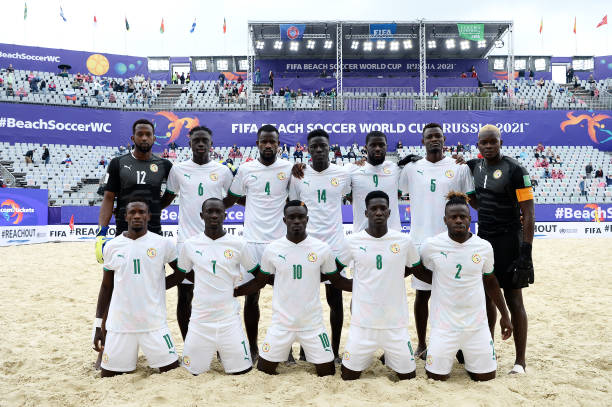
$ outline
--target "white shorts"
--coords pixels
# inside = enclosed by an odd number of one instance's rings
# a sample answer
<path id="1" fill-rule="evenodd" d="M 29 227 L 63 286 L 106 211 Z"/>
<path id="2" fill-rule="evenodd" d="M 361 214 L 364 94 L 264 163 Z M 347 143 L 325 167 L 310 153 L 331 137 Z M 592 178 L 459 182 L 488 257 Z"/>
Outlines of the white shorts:
<path id="1" fill-rule="evenodd" d="M 147 359 L 149 366 L 153 368 L 157 368 L 166 366 L 178 360 L 177 354 L 168 328 L 167 326 L 160 329 L 153 331 L 138 333 L 125 333 L 108 331 L 106 335 L 101 367 L 106 370 L 117 372 L 129 372 L 136 369 L 139 347 L 141 348 Z"/>
<path id="2" fill-rule="evenodd" d="M 211 362 L 217 351 L 219 352 L 222 364 L 226 373 L 234 373 L 244 371 L 252 367 L 252 362 L 248 340 L 244 333 L 241 320 L 238 315 L 229 319 L 217 322 L 207 322 L 190 321 L 184 345 L 183 358 L 183 366 L 191 373 L 197 375 L 209 370 Z"/>
<path id="3" fill-rule="evenodd" d="M 264 251 L 268 245 L 268 243 L 261 243 L 247 242 L 247 248 L 249 251 L 252 258 L 259 264 L 261 264 L 262 255 Z M 253 274 L 249 273 L 242 267 L 240 267 L 240 271 L 242 279 L 238 283 L 237 285 L 241 285 L 255 278 L 254 277 Z"/>
<path id="4" fill-rule="evenodd" d="M 177 242 L 177 244 L 176 246 L 178 255 L 180 256 L 183 245 L 184 247 L 184 242 Z M 192 285 L 195 284 L 186 278 L 179 284 L 188 284 Z M 187 270 L 188 273 L 191 270 Z"/>
<path id="5" fill-rule="evenodd" d="M 388 329 L 372 329 L 351 325 L 349 329 L 348 337 L 343 356 L 342 364 L 347 368 L 354 371 L 362 371 L 369 367 L 372 361 L 374 352 L 379 349 L 383 349 L 385 356 L 385 364 L 394 371 L 401 374 L 405 374 L 413 372 L 416 368 L 413 349 L 408 329 L 408 327 Z"/>
<path id="6" fill-rule="evenodd" d="M 324 325 L 321 325 L 318 329 L 303 331 L 289 331 L 278 325 L 271 325 L 267 331 L 264 341 L 261 346 L 259 355 L 264 359 L 271 362 L 283 362 L 287 360 L 291 347 L 294 342 L 298 342 L 304 350 L 307 361 L 314 364 L 320 364 L 334 361 L 334 356 L 328 334 Z"/>
<path id="7" fill-rule="evenodd" d="M 451 371 L 457 351 L 461 349 L 465 360 L 465 369 L 470 372 L 479 374 L 492 372 L 497 369 L 496 357 L 493 343 L 488 326 L 484 326 L 477 331 L 452 331 L 433 328 L 430 333 L 429 345 L 427 349 L 426 370 L 432 373 L 440 375 L 448 375 Z"/>

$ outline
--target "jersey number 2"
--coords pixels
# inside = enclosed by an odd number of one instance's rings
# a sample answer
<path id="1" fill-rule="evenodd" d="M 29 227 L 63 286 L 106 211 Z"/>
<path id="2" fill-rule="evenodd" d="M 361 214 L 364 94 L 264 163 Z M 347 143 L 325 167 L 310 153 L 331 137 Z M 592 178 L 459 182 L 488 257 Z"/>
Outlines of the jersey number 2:
<path id="1" fill-rule="evenodd" d="M 462 269 L 462 265 L 461 264 L 457 264 L 456 266 L 457 270 L 455 277 L 455 279 L 459 279 L 461 278 L 460 273 Z"/>

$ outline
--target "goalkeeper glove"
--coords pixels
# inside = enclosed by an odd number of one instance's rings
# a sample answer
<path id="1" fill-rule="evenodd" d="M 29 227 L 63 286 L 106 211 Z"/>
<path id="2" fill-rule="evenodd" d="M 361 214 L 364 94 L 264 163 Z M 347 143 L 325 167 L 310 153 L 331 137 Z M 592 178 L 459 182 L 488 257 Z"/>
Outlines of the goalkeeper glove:
<path id="1" fill-rule="evenodd" d="M 96 255 L 96 259 L 99 264 L 103 264 L 104 260 L 103 259 L 103 249 L 106 243 L 111 239 L 106 237 L 110 226 L 99 226 L 96 235 L 95 251 Z"/>

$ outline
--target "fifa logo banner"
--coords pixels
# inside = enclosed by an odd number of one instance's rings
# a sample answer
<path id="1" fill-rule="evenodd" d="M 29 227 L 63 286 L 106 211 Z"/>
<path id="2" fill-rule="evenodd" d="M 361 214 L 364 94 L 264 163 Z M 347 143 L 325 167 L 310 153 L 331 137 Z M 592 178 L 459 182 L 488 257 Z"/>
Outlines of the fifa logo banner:
<path id="1" fill-rule="evenodd" d="M 6 246 L 22 244 L 41 243 L 48 241 L 48 191 L 39 189 L 0 188 L 0 246 Z"/>
<path id="2" fill-rule="evenodd" d="M 386 24 L 369 24 L 369 34 L 371 39 L 376 39 L 391 40 L 396 32 L 397 27 L 395 23 L 390 23 Z"/>

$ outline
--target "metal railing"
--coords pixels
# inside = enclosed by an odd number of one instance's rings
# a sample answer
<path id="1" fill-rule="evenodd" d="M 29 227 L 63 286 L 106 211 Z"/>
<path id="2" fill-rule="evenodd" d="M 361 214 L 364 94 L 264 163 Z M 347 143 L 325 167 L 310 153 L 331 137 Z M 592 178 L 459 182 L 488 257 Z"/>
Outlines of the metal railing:
<path id="1" fill-rule="evenodd" d="M 16 179 L 13 174 L 11 174 L 1 163 L 0 165 L 0 175 L 2 175 L 3 182 L 8 186 L 10 187 L 12 186 L 16 186 Z"/>

